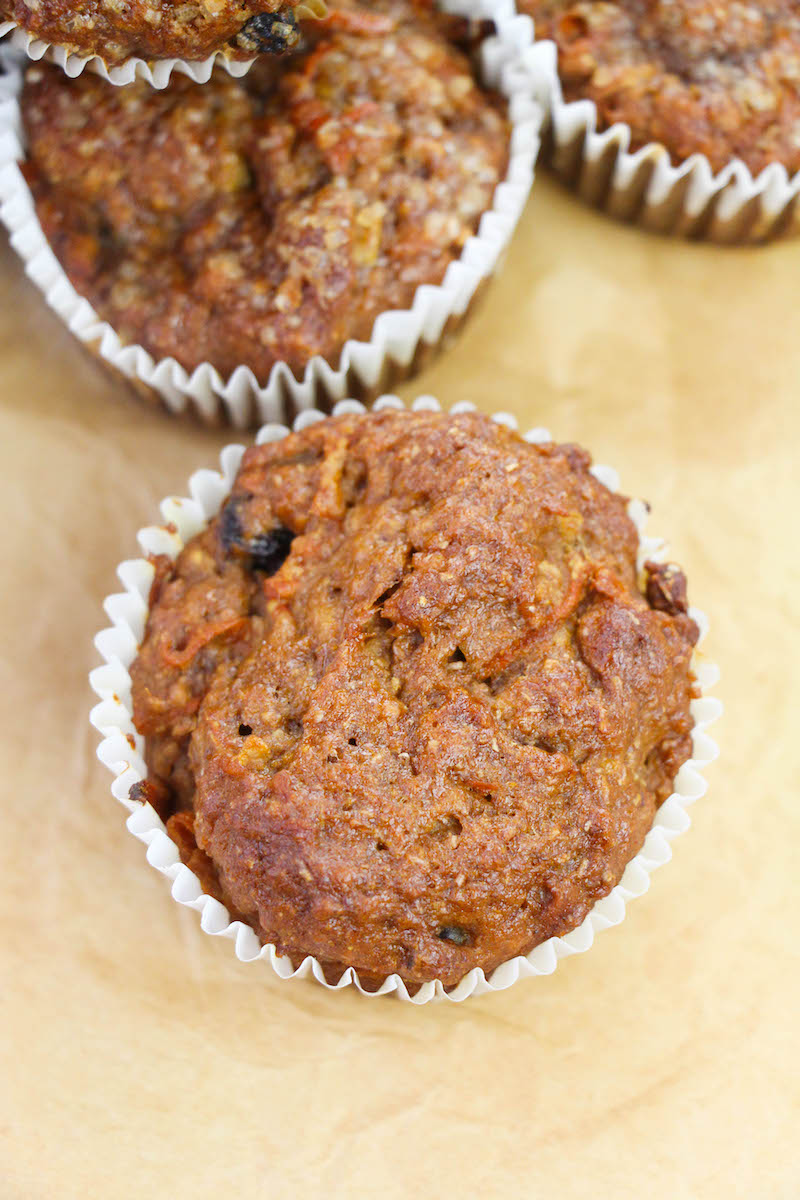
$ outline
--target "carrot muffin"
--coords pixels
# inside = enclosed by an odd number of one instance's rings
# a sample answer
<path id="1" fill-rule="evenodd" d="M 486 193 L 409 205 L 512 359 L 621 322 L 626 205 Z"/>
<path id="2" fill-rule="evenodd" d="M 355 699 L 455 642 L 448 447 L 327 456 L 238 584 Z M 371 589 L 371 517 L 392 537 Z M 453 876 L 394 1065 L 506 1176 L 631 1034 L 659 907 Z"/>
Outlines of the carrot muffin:
<path id="1" fill-rule="evenodd" d="M 77 4 L 72 0 L 0 0 L 0 21 L 10 20 L 36 37 L 80 55 L 101 57 L 108 66 L 117 65 L 132 57 L 153 60 L 179 58 L 192 61 L 201 60 L 220 50 L 232 58 L 246 58 L 262 53 L 283 53 L 298 41 L 298 15 L 320 16 L 325 10 L 321 0 L 199 0 L 191 4 L 143 0 L 93 0 L 88 4 Z"/>
<path id="2" fill-rule="evenodd" d="M 717 171 L 735 157 L 741 158 L 755 175 L 771 162 L 782 163 L 791 174 L 800 169 L 800 9 L 794 0 L 770 0 L 757 4 L 726 0 L 547 0 L 518 0 L 518 8 L 534 17 L 537 38 L 552 38 L 557 43 L 562 86 L 566 100 L 588 98 L 596 104 L 602 129 L 618 121 L 631 127 L 633 150 L 653 141 L 664 145 L 677 163 L 696 153 L 704 154 Z"/>
<path id="3" fill-rule="evenodd" d="M 29 149 L 25 171 L 46 236 L 78 293 L 86 297 L 126 343 L 141 343 L 156 359 L 171 356 L 190 371 L 207 360 L 225 377 L 242 363 L 265 385 L 274 364 L 284 361 L 299 374 L 314 354 L 335 360 L 347 339 L 369 340 L 376 317 L 385 310 L 409 308 L 418 285 L 439 283 L 476 229 L 508 167 L 510 128 L 501 98 L 478 87 L 469 57 L 446 36 L 464 28 L 430 10 L 425 0 L 386 0 L 373 11 L 339 10 L 305 53 L 278 63 L 263 58 L 242 81 L 219 71 L 202 87 L 177 77 L 160 93 L 140 82 L 119 89 L 90 74 L 68 81 L 57 68 L 29 67 L 21 101 Z"/>
<path id="4" fill-rule="evenodd" d="M 171 561 L 157 556 L 145 635 L 131 672 L 135 726 L 145 737 L 149 777 L 132 795 L 152 801 L 203 886 L 295 962 L 314 954 L 334 978 L 351 965 L 373 986 L 394 971 L 413 986 L 435 978 L 453 986 L 474 966 L 487 970 L 579 925 L 594 903 L 609 892 L 639 849 L 691 748 L 692 649 L 699 631 L 687 613 L 686 582 L 677 568 L 649 564 L 637 578 L 637 535 L 623 500 L 593 478 L 587 453 L 573 445 L 532 445 L 483 416 L 384 411 L 326 419 L 282 440 L 248 449 L 222 512 Z"/>

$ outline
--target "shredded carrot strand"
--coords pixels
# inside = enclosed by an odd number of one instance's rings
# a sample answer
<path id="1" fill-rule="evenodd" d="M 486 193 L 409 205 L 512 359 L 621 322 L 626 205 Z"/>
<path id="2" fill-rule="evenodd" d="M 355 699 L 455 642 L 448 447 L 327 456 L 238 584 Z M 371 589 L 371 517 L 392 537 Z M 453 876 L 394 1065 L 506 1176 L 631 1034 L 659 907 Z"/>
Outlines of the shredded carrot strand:
<path id="1" fill-rule="evenodd" d="M 496 656 L 485 670 L 488 676 L 498 675 L 536 643 L 540 638 L 571 613 L 578 605 L 582 597 L 588 578 L 592 571 L 591 565 L 585 561 L 579 570 L 572 576 L 568 587 L 559 603 L 550 610 L 542 623 L 523 637 L 514 645 Z"/>
<path id="2" fill-rule="evenodd" d="M 164 650 L 164 658 L 169 666 L 180 668 L 186 666 L 197 653 L 207 644 L 214 639 L 239 629 L 246 624 L 247 617 L 238 618 L 215 622 L 209 624 L 195 632 L 184 647 L 180 651 L 173 648 Z"/>

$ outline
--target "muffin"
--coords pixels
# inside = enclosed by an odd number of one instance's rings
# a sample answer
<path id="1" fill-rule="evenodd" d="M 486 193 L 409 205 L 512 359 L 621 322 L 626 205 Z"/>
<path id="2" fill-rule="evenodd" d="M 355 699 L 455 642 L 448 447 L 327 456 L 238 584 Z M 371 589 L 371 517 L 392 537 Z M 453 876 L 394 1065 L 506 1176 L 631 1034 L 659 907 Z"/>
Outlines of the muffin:
<path id="1" fill-rule="evenodd" d="M 208 361 L 224 378 L 243 364 L 263 386 L 278 362 L 301 374 L 312 357 L 336 358 L 348 339 L 368 339 L 379 313 L 409 307 L 420 284 L 439 284 L 476 229 L 507 169 L 510 128 L 503 101 L 477 85 L 469 55 L 452 41 L 466 26 L 436 14 L 424 0 L 385 0 L 368 13 L 355 8 L 339 11 L 303 54 L 275 63 L 262 59 L 243 80 L 218 72 L 203 87 L 176 76 L 161 93 L 141 83 L 118 89 L 89 74 L 70 82 L 52 67 L 29 67 L 21 101 L 29 152 L 24 169 L 46 237 L 74 286 L 127 344 L 139 343 L 156 359 L 171 357 L 189 372 Z"/>
<path id="2" fill-rule="evenodd" d="M 676 164 L 697 153 L 705 156 L 714 171 L 721 171 L 732 159 L 741 159 L 755 176 L 771 163 L 781 163 L 792 174 L 800 169 L 800 12 L 793 0 L 773 0 L 759 4 L 744 4 L 731 0 L 547 0 L 518 0 L 518 8 L 534 18 L 537 38 L 554 40 L 558 49 L 558 71 L 565 100 L 589 99 L 596 105 L 600 130 L 619 122 L 631 129 L 630 149 L 634 151 L 652 142 L 663 144 Z"/>
<path id="3" fill-rule="evenodd" d="M 263 53 L 283 53 L 298 41 L 298 16 L 322 16 L 326 10 L 321 0 L 259 0 L 243 3 L 238 0 L 200 0 L 198 4 L 184 5 L 144 0 L 127 0 L 124 5 L 115 0 L 97 0 L 89 6 L 54 0 L 0 0 L 0 22 L 13 21 L 17 27 L 41 40 L 82 56 L 98 56 L 110 67 L 136 57 L 148 61 L 175 58 L 197 62 L 219 51 L 235 60 Z"/>
<path id="4" fill-rule="evenodd" d="M 475 966 L 487 971 L 580 924 L 595 902 L 611 890 L 640 848 L 692 747 L 692 650 L 699 631 L 687 611 L 685 579 L 677 568 L 650 563 L 637 575 L 638 536 L 624 502 L 591 474 L 589 455 L 573 445 L 532 445 L 482 415 L 386 410 L 324 419 L 286 438 L 248 449 L 220 513 L 172 559 L 156 555 L 146 629 L 131 671 L 134 724 L 145 739 L 148 778 L 133 789 L 132 800 L 150 800 L 203 887 L 295 963 L 312 954 L 334 979 L 352 965 L 369 987 L 396 973 L 413 989 L 432 979 L 452 988 Z"/>

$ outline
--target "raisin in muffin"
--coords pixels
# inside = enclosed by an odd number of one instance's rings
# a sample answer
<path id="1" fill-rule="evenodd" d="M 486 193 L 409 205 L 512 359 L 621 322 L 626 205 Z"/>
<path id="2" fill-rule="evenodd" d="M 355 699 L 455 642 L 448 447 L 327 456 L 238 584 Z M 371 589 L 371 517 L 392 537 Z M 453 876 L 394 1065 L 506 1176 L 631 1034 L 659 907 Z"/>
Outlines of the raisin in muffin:
<path id="1" fill-rule="evenodd" d="M 685 579 L 677 569 L 651 564 L 637 578 L 637 535 L 623 500 L 593 477 L 588 454 L 573 445 L 532 445 L 483 416 L 386 411 L 332 418 L 245 453 L 230 496 L 217 516 L 174 561 L 156 557 L 148 623 L 132 673 L 135 726 L 145 738 L 149 776 L 133 793 L 152 802 L 204 887 L 296 963 L 314 954 L 334 979 L 349 965 L 371 986 L 395 971 L 412 986 L 435 978 L 452 987 L 473 967 L 491 968 L 579 925 L 595 902 L 609 892 L 641 845 L 691 748 L 692 651 L 698 630 L 687 612 Z"/>
<path id="2" fill-rule="evenodd" d="M 299 16 L 320 17 L 327 11 L 322 0 L 202 0 L 187 4 L 168 0 L 96 0 L 79 6 L 71 0 L 0 0 L 0 21 L 13 21 L 23 30 L 51 44 L 83 56 L 100 56 L 108 67 L 118 65 L 133 57 L 151 61 L 174 58 L 197 62 L 220 50 L 231 59 L 241 59 L 264 53 L 283 53 L 298 42 Z"/>
<path id="3" fill-rule="evenodd" d="M 46 236 L 73 284 L 127 343 L 140 343 L 157 359 L 172 357 L 189 371 L 208 361 L 226 378 L 238 365 L 248 366 L 263 386 L 279 361 L 300 375 L 314 354 L 335 361 L 348 339 L 368 340 L 380 312 L 409 307 L 420 284 L 439 284 L 490 206 L 508 163 L 510 129 L 503 101 L 478 87 L 469 55 L 450 39 L 465 32 L 460 23 L 434 13 L 423 0 L 384 0 L 375 12 L 343 8 L 325 24 L 305 53 L 279 62 L 263 59 L 240 81 L 219 71 L 202 87 L 177 76 L 160 93 L 140 82 L 118 89 L 89 74 L 68 81 L 57 68 L 37 66 L 28 69 L 22 102 L 28 149 L 25 171 Z"/>
<path id="4" fill-rule="evenodd" d="M 631 127 L 633 150 L 653 141 L 664 145 L 677 163 L 698 152 L 706 156 L 717 171 L 734 158 L 741 158 L 755 175 L 771 162 L 782 163 L 791 174 L 800 170 L 800 8 L 791 0 L 773 0 L 758 4 L 717 0 L 518 0 L 518 8 L 534 17 L 537 38 L 552 38 L 558 46 L 559 73 L 566 100 L 588 98 L 596 104 L 602 129 L 618 121 Z"/>

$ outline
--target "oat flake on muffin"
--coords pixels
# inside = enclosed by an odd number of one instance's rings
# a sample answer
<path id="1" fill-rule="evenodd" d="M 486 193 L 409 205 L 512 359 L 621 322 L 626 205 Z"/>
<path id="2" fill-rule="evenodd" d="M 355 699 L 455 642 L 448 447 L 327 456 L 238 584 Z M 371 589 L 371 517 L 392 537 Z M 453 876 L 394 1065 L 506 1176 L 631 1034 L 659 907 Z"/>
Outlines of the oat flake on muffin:
<path id="1" fill-rule="evenodd" d="M 691 748 L 692 651 L 698 631 L 687 613 L 685 580 L 677 569 L 648 564 L 644 579 L 636 578 L 637 535 L 624 503 L 592 476 L 588 454 L 574 446 L 532 445 L 481 415 L 388 412 L 328 418 L 284 439 L 248 450 L 222 512 L 171 561 L 157 557 L 145 636 L 131 671 L 135 725 L 145 737 L 149 777 L 132 795 L 152 801 L 203 887 L 297 964 L 308 953 L 324 963 L 332 979 L 351 965 L 374 987 L 393 971 L 413 986 L 435 978 L 452 987 L 473 967 L 491 968 L 579 925 L 595 902 L 613 888 L 639 849 Z"/>
<path id="2" fill-rule="evenodd" d="M 743 3 L 738 0 L 563 0 L 518 0 L 518 8 L 534 17 L 537 39 L 553 38 L 558 48 L 559 74 L 566 101 L 588 98 L 596 104 L 602 130 L 618 121 L 631 127 L 633 150 L 653 141 L 664 145 L 677 163 L 697 152 L 707 157 L 715 171 L 739 157 L 755 175 L 771 162 L 782 163 L 791 174 L 800 170 L 800 8 L 791 0 L 771 0 L 767 3 Z"/>

